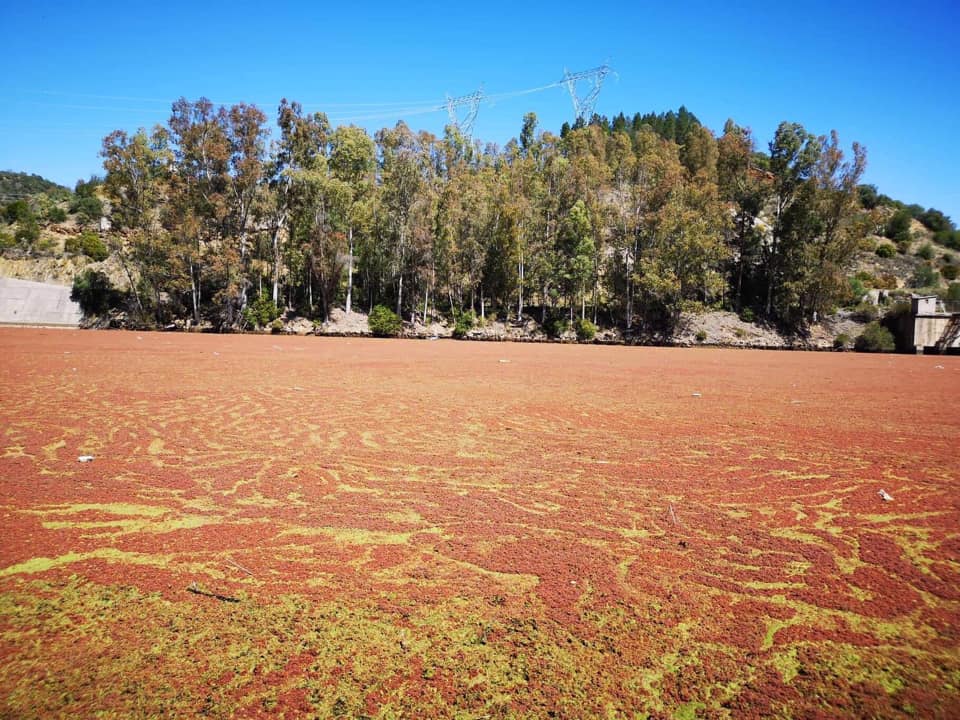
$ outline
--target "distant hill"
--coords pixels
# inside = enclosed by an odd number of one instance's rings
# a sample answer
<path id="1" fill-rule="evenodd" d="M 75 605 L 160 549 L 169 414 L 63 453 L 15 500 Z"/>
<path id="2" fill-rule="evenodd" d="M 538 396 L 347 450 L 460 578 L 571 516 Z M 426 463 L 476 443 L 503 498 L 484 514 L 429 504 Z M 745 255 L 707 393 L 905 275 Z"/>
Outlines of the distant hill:
<path id="1" fill-rule="evenodd" d="M 70 193 L 70 189 L 35 174 L 30 174 L 6 170 L 0 172 L 0 203 L 6 203 L 30 195 L 44 193 L 55 195 L 63 193 Z"/>

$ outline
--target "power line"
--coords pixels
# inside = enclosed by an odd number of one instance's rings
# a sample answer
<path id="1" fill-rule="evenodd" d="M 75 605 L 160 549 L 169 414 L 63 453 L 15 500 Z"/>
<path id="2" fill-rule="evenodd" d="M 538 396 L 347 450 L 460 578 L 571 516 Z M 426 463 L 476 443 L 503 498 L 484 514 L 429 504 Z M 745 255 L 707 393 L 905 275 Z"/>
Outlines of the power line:
<path id="1" fill-rule="evenodd" d="M 447 96 L 444 100 L 426 100 L 338 103 L 300 103 L 301 107 L 315 111 L 326 110 L 330 120 L 338 123 L 372 121 L 430 114 L 446 111 L 452 121 L 465 135 L 470 136 L 480 108 L 515 98 L 535 94 L 559 87 L 565 87 L 571 96 L 576 117 L 588 120 L 592 115 L 604 78 L 614 71 L 605 64 L 600 67 L 574 73 L 565 70 L 562 79 L 535 87 L 490 94 L 484 93 L 483 89 L 458 97 Z M 145 103 L 169 103 L 172 101 L 156 98 L 121 95 L 108 95 L 66 92 L 51 90 L 26 90 L 21 92 L 53 97 Z M 131 112 L 155 114 L 164 110 L 158 107 L 130 107 L 105 104 L 47 103 L 28 100 L 20 100 L 34 105 L 71 110 L 89 110 L 115 112 Z M 576 84 L 585 80 L 594 82 L 592 88 L 582 97 L 577 94 Z M 457 116 L 457 109 L 467 107 L 466 115 L 461 119 Z M 275 103 L 246 102 L 261 107 L 267 107 Z M 241 104 L 210 100 L 212 104 L 223 105 Z"/>

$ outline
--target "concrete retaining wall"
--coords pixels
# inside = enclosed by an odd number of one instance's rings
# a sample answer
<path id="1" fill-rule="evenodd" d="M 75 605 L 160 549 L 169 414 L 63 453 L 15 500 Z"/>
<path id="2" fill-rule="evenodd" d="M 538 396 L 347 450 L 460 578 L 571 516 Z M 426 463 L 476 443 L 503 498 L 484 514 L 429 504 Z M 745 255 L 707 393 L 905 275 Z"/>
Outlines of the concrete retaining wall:
<path id="1" fill-rule="evenodd" d="M 0 278 L 0 323 L 55 326 L 78 326 L 82 316 L 82 312 L 78 304 L 70 300 L 71 287 L 66 286 L 7 278 Z"/>

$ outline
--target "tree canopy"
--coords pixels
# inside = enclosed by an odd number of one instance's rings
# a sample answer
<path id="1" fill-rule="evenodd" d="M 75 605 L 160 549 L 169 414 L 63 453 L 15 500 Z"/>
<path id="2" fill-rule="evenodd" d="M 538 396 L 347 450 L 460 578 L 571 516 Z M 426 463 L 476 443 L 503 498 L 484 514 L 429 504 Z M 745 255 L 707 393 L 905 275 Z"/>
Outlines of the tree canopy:
<path id="1" fill-rule="evenodd" d="M 765 152 L 758 150 L 750 130 L 729 121 L 719 139 L 687 110 L 595 118 L 563 128 L 559 136 L 539 128 L 535 113 L 523 115 L 517 137 L 502 149 L 465 138 L 453 125 L 440 137 L 399 124 L 374 134 L 353 126 L 333 128 L 324 113 L 305 114 L 298 102 L 281 101 L 272 142 L 264 113 L 252 106 L 217 107 L 204 99 L 176 101 L 167 126 L 128 134 L 120 129 L 103 139 L 104 193 L 110 199 L 115 225 L 124 232 L 112 241 L 129 270 L 141 309 L 157 316 L 181 315 L 227 327 L 242 325 L 247 304 L 267 293 L 276 303 L 322 319 L 336 306 L 391 307 L 404 319 L 491 312 L 510 318 L 538 310 L 541 317 L 587 317 L 644 332 L 673 322 L 685 307 L 749 308 L 775 321 L 798 325 L 830 307 L 845 290 L 844 270 L 864 230 L 864 205 L 881 199 L 859 184 L 867 157 L 859 144 L 843 151 L 837 133 L 818 137 L 797 123 L 782 123 Z M 950 222 L 930 209 L 922 217 L 943 230 Z"/>

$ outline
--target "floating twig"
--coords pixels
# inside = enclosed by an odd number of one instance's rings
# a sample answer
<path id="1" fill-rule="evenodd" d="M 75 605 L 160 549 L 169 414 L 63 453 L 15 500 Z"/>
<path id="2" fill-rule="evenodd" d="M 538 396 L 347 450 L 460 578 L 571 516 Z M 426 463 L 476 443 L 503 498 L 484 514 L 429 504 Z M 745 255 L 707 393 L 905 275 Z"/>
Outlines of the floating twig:
<path id="1" fill-rule="evenodd" d="M 226 560 L 228 564 L 240 570 L 250 576 L 254 578 L 254 573 L 228 556 Z"/>

